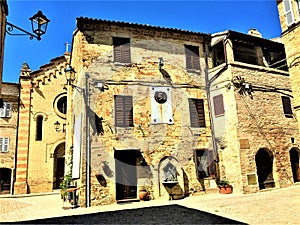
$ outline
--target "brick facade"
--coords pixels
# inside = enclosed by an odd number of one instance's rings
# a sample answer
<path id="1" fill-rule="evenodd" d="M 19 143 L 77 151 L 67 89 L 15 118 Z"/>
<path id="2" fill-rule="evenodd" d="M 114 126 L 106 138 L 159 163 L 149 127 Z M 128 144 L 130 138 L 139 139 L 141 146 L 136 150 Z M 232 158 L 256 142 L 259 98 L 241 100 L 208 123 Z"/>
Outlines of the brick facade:
<path id="1" fill-rule="evenodd" d="M 15 194 L 35 193 L 44 192 L 50 192 L 54 189 L 59 188 L 59 183 L 64 175 L 64 167 L 65 135 L 64 131 L 66 122 L 66 97 L 67 93 L 64 89 L 66 82 L 66 78 L 64 74 L 64 70 L 67 64 L 69 54 L 52 59 L 49 64 L 44 65 L 38 71 L 31 71 L 27 64 L 23 64 L 20 77 L 20 97 L 19 122 L 17 154 L 16 169 L 16 180 L 14 188 Z M 59 131 L 55 130 L 54 124 L 57 120 L 60 124 Z"/>
<path id="2" fill-rule="evenodd" d="M 2 147 L 0 154 L 0 184 L 1 182 L 0 194 L 8 194 L 8 193 L 12 194 L 13 181 L 15 169 L 15 159 L 16 143 L 18 120 L 18 113 L 19 107 L 18 103 L 19 93 L 19 85 L 15 83 L 9 83 L 3 82 L 2 93 L 3 100 L 6 105 L 6 103 L 10 104 L 10 115 L 8 116 L 0 117 L 0 138 L 8 138 L 9 145 L 7 151 Z"/>
<path id="3" fill-rule="evenodd" d="M 282 100 L 282 96 L 292 99 L 292 93 L 289 74 L 283 68 L 271 68 L 262 64 L 256 65 L 250 63 L 240 62 L 235 59 L 237 53 L 233 49 L 237 48 L 239 37 L 243 44 L 246 39 L 252 45 L 257 46 L 255 51 L 260 52 L 259 48 L 265 48 L 272 43 L 270 50 L 284 51 L 282 44 L 265 41 L 246 35 L 240 36 L 231 31 L 223 33 L 224 38 L 222 42 L 226 53 L 226 61 L 222 64 L 209 70 L 211 100 L 215 96 L 222 94 L 223 96 L 225 112 L 224 115 L 216 116 L 212 106 L 213 120 L 214 128 L 218 145 L 220 177 L 227 179 L 232 183 L 235 192 L 246 193 L 251 193 L 256 192 L 261 189 L 273 187 L 286 187 L 294 184 L 290 155 L 292 149 L 299 151 L 299 133 L 297 127 L 297 120 L 291 115 L 285 115 Z M 268 153 L 271 163 L 264 162 L 263 165 L 259 164 L 262 156 L 260 154 Z M 220 38 L 220 34 L 213 37 L 213 43 L 216 38 Z M 250 58 L 242 58 L 247 61 Z M 264 168 L 268 165 L 268 169 Z M 259 64 L 259 61 L 254 62 Z"/>
<path id="4" fill-rule="evenodd" d="M 286 1 L 291 3 L 291 13 L 293 17 L 293 22 L 288 27 L 286 17 L 284 11 L 284 5 L 283 1 L 277 1 L 277 5 L 279 14 L 279 18 L 282 31 L 282 41 L 285 46 L 286 56 L 289 69 L 289 73 L 291 78 L 291 83 L 294 97 L 293 100 L 295 109 L 295 113 L 299 122 L 300 120 L 300 79 L 299 75 L 300 69 L 300 16 L 299 18 L 300 12 L 300 7 L 296 1 Z M 299 124 L 299 130 L 300 128 L 300 122 Z"/>

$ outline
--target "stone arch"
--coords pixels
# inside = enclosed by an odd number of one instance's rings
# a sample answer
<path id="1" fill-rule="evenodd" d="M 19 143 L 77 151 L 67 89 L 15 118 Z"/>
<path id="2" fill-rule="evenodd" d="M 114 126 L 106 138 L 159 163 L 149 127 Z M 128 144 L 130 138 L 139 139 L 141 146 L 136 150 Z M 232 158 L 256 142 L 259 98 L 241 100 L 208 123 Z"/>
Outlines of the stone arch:
<path id="1" fill-rule="evenodd" d="M 158 166 L 158 182 L 159 192 L 159 196 L 161 196 L 161 189 L 162 185 L 166 188 L 170 195 L 171 196 L 169 188 L 170 189 L 172 189 L 175 185 L 179 188 L 181 193 L 178 195 L 182 195 L 182 191 L 179 185 L 179 181 L 177 177 L 178 176 L 180 176 L 181 171 L 181 167 L 177 159 L 173 156 L 168 155 L 170 156 L 165 156 L 160 159 Z"/>
<path id="2" fill-rule="evenodd" d="M 300 169 L 299 165 L 300 159 L 300 150 L 297 148 L 292 148 L 289 152 L 291 166 L 293 178 L 294 183 L 299 182 L 300 182 Z"/>
<path id="3" fill-rule="evenodd" d="M 259 189 L 263 189 L 275 187 L 275 184 L 273 176 L 273 161 L 274 157 L 272 153 L 268 149 L 264 148 L 260 148 L 257 152 L 255 156 L 256 165 L 258 180 L 259 185 Z"/>
<path id="4" fill-rule="evenodd" d="M 57 144 L 53 151 L 52 155 L 53 159 L 53 189 L 59 189 L 64 176 L 65 170 L 65 142 L 59 142 L 61 143 Z"/>

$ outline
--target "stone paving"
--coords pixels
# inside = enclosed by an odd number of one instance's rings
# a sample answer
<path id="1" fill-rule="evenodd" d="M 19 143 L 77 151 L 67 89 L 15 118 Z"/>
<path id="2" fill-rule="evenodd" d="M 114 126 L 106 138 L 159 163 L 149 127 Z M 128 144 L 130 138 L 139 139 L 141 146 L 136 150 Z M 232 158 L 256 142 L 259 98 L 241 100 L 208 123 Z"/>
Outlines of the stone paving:
<path id="1" fill-rule="evenodd" d="M 0 219 L 1 223 L 10 222 L 17 222 L 47 218 L 71 216 L 75 218 L 75 215 L 86 215 L 82 217 L 77 216 L 77 218 L 81 218 L 81 222 L 97 223 L 97 217 L 93 216 L 94 220 L 92 218 L 92 214 L 99 213 L 98 218 L 112 214 L 111 218 L 117 219 L 112 212 L 118 210 L 124 211 L 118 211 L 116 215 L 123 215 L 126 219 L 128 223 L 135 220 L 129 217 L 133 211 L 128 211 L 131 213 L 125 214 L 126 210 L 146 208 L 151 211 L 163 213 L 153 215 L 151 220 L 144 221 L 144 224 L 153 224 L 153 221 L 165 221 L 166 213 L 171 214 L 172 211 L 164 210 L 168 208 L 173 208 L 179 211 L 185 218 L 195 216 L 199 217 L 199 224 L 203 223 L 206 213 L 220 216 L 219 220 L 214 220 L 218 217 L 212 217 L 211 223 L 216 224 L 216 221 L 227 223 L 225 219 L 231 219 L 231 223 L 262 224 L 300 224 L 300 220 L 298 216 L 300 209 L 300 185 L 296 185 L 288 188 L 275 189 L 254 194 L 230 194 L 226 195 L 215 193 L 188 197 L 184 199 L 169 201 L 166 199 L 161 199 L 143 202 L 136 202 L 124 204 L 115 204 L 104 206 L 95 206 L 87 208 L 80 208 L 64 210 L 62 201 L 58 192 L 44 195 L 27 197 L 5 196 L 0 196 Z M 123 221 L 114 224 L 127 224 Z M 167 206 L 160 209 L 156 211 L 157 207 Z M 139 214 L 147 212 L 139 210 Z M 162 222 L 159 224 L 168 224 Z M 179 219 L 178 223 L 182 224 Z M 190 211 L 185 210 L 190 208 Z M 206 225 L 209 222 L 205 221 Z"/>

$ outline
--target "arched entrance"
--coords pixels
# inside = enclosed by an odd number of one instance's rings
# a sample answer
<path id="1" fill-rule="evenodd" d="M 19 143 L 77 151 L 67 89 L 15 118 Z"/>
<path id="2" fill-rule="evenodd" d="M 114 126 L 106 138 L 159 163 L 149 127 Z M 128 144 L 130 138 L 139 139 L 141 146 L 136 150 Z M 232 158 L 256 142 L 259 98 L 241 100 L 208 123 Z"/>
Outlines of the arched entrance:
<path id="1" fill-rule="evenodd" d="M 299 151 L 297 149 L 293 148 L 290 151 L 290 160 L 292 171 L 293 177 L 293 181 L 296 182 L 300 182 L 300 175 L 299 158 Z"/>
<path id="2" fill-rule="evenodd" d="M 259 149 L 259 150 L 256 155 L 255 158 L 256 163 L 258 180 L 259 184 L 259 189 L 263 189 L 275 187 L 275 183 L 273 177 L 273 157 L 272 153 L 265 149 Z"/>
<path id="3" fill-rule="evenodd" d="M 65 143 L 60 143 L 56 148 L 53 155 L 54 161 L 54 171 L 53 176 L 54 174 L 53 181 L 53 189 L 59 189 L 64 176 L 65 166 Z"/>
<path id="4" fill-rule="evenodd" d="M 0 194 L 10 194 L 11 186 L 11 176 L 12 170 L 8 168 L 0 168 Z"/>

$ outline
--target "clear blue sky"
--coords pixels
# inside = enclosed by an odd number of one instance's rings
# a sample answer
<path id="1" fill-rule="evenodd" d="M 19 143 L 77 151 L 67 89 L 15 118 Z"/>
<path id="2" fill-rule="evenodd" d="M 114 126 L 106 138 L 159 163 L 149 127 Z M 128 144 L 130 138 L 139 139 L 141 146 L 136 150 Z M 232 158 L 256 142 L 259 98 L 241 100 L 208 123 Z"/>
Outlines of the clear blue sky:
<path id="1" fill-rule="evenodd" d="M 41 41 L 34 40 L 30 40 L 28 36 L 14 36 L 6 35 L 5 45 L 3 79 L 4 82 L 18 82 L 20 70 L 23 62 L 27 62 L 32 70 L 37 70 L 42 65 L 48 63 L 51 59 L 62 55 L 65 51 L 65 42 L 71 43 L 73 32 L 76 26 L 76 18 L 82 16 L 91 18 L 130 22 L 171 28 L 175 28 L 206 33 L 214 33 L 230 29 L 238 32 L 247 33 L 249 28 L 256 28 L 262 33 L 263 37 L 267 39 L 280 36 L 281 32 L 276 4 L 276 0 L 209 0 L 187 1 L 144 1 L 140 0 L 132 1 L 104 1 L 96 0 L 92 1 L 78 0 L 54 0 L 50 1 L 42 0 L 7 0 L 9 9 L 8 21 L 26 30 L 31 31 L 29 18 L 35 14 L 40 9 L 51 21 L 48 26 L 47 33 L 43 36 Z"/>

